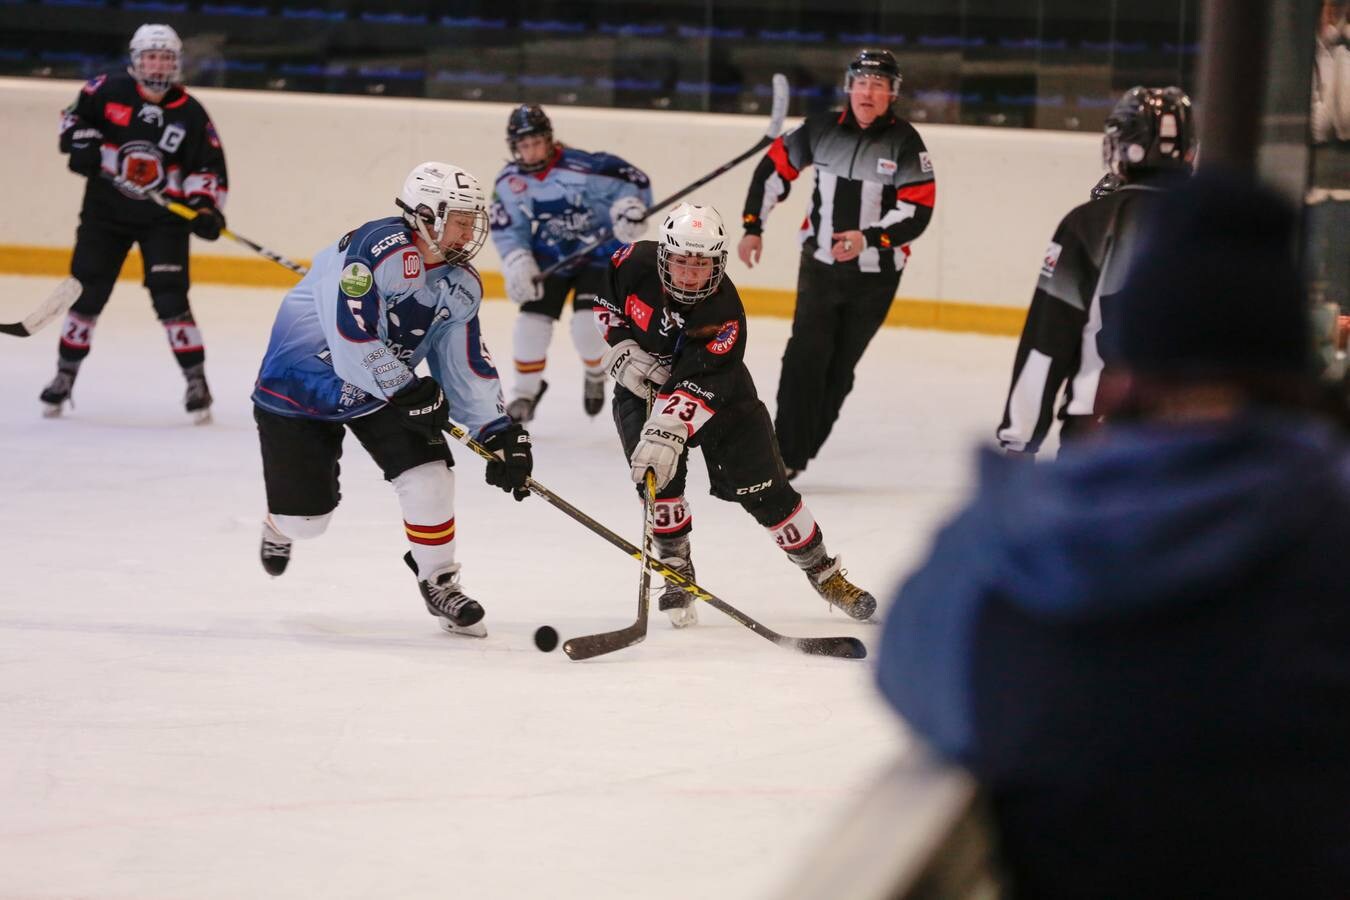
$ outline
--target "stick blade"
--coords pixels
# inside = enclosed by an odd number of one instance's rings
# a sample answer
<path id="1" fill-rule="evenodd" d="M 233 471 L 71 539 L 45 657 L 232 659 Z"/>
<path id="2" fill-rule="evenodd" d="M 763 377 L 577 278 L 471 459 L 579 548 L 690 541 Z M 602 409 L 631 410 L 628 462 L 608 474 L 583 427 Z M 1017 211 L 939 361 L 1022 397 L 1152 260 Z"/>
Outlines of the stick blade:
<path id="1" fill-rule="evenodd" d="M 785 75 L 781 73 L 775 73 L 772 77 L 772 99 L 770 124 L 765 136 L 775 139 L 781 133 L 788 109 L 790 97 L 789 83 Z"/>
<path id="2" fill-rule="evenodd" d="M 38 308 L 18 323 L 0 323 L 0 332 L 20 337 L 31 336 L 57 318 L 65 314 L 79 298 L 82 292 L 82 285 L 74 277 L 64 279 L 43 302 Z"/>
<path id="3" fill-rule="evenodd" d="M 852 637 L 825 637 L 823 638 L 798 638 L 790 639 L 790 645 L 806 654 L 848 659 L 864 659 L 868 656 L 866 646 L 859 639 Z"/>
<path id="4" fill-rule="evenodd" d="M 581 661 L 614 652 L 634 645 L 644 640 L 646 635 L 646 622 L 642 621 L 631 626 L 614 631 L 569 639 L 563 645 L 564 652 L 572 661 Z"/>

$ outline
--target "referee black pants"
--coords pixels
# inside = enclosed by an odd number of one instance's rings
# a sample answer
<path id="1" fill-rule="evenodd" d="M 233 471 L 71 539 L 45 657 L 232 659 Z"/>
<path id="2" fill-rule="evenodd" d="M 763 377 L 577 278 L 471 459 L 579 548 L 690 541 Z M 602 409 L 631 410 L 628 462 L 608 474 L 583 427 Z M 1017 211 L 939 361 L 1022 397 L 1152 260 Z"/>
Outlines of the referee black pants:
<path id="1" fill-rule="evenodd" d="M 776 433 L 784 465 L 791 469 L 804 469 L 823 446 L 854 383 L 854 371 L 865 350 L 886 317 L 898 287 L 900 272 L 862 273 L 855 268 L 823 264 L 804 252 L 801 258 L 792 331 L 784 353 L 777 395 Z"/>

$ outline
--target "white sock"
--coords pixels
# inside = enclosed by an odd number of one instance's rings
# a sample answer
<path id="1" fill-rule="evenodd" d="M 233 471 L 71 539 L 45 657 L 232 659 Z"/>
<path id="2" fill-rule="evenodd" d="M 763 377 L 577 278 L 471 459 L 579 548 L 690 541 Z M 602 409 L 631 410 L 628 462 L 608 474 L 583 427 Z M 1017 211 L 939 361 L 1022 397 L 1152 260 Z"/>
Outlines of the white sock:
<path id="1" fill-rule="evenodd" d="M 588 375 L 595 375 L 603 373 L 602 363 L 603 357 L 608 347 L 598 327 L 592 310 L 573 310 L 570 320 L 570 328 L 573 344 L 581 359 Z"/>
<path id="2" fill-rule="evenodd" d="M 297 516 L 278 514 L 268 514 L 267 519 L 268 524 L 281 536 L 291 541 L 317 538 L 325 532 L 332 517 L 332 512 L 319 516 Z"/>
<path id="3" fill-rule="evenodd" d="M 515 322 L 513 336 L 513 351 L 516 373 L 513 390 L 516 398 L 534 398 L 539 390 L 545 368 L 548 348 L 556 321 L 541 313 L 520 312 Z"/>
<path id="4" fill-rule="evenodd" d="M 455 559 L 454 472 L 439 461 L 416 466 L 391 480 L 398 497 L 413 558 L 422 579 L 453 566 Z"/>

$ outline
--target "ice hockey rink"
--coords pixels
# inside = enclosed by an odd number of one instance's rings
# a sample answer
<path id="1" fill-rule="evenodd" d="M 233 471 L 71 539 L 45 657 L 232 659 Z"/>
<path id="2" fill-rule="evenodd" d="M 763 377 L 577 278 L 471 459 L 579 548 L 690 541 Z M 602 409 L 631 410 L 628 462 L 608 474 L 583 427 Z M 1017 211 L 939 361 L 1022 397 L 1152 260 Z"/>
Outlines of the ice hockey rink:
<path id="1" fill-rule="evenodd" d="M 533 647 L 533 630 L 551 623 L 565 638 L 624 626 L 636 611 L 638 565 L 536 497 L 518 504 L 483 483 L 480 460 L 456 450 L 458 550 L 466 589 L 488 609 L 484 641 L 440 633 L 401 558 L 406 546 L 396 497 L 354 439 L 343 460 L 343 500 L 325 537 L 298 545 L 286 576 L 271 580 L 256 561 L 264 494 L 249 395 L 281 290 L 195 285 L 192 294 L 215 398 L 215 424 L 195 428 L 181 409 L 183 384 L 142 287 L 121 281 L 103 317 L 65 418 L 42 419 L 36 395 L 53 374 L 57 325 L 27 340 L 0 336 L 3 563 L 0 585 L 0 895 L 9 898 L 355 897 L 770 898 L 786 884 L 883 766 L 908 746 L 901 726 L 874 692 L 871 663 L 807 657 L 777 647 L 704 605 L 697 628 L 676 633 L 656 611 L 645 643 L 583 664 Z M 932 529 L 969 489 L 971 448 L 996 426 L 1011 366 L 1013 339 L 886 328 L 871 345 L 834 435 L 798 485 L 852 578 L 888 604 L 898 580 L 927 546 Z M 689 478 L 698 582 L 753 617 L 788 635 L 857 635 L 874 651 L 879 629 L 830 612 L 761 529 L 739 507 L 712 499 L 697 455 Z M 609 415 L 587 420 L 580 407 L 581 375 L 563 322 L 553 341 L 547 395 L 533 424 L 537 480 L 636 543 L 642 514 Z M 747 360 L 770 410 L 788 321 L 751 319 Z M 0 276 L 0 320 L 19 320 L 58 280 Z M 510 368 L 511 304 L 484 304 L 484 333 L 504 375 Z"/>

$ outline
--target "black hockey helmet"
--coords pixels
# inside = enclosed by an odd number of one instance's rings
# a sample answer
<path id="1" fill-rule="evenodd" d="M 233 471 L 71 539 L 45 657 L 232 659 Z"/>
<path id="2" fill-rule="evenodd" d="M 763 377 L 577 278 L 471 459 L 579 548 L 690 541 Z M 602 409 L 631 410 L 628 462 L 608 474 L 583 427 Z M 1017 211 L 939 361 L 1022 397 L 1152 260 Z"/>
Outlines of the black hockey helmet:
<path id="1" fill-rule="evenodd" d="M 862 49 L 850 63 L 846 71 L 845 90 L 850 90 L 854 79 L 861 76 L 872 76 L 890 78 L 892 94 L 899 96 L 902 79 L 901 73 L 896 59 L 890 51 L 882 49 Z"/>
<path id="2" fill-rule="evenodd" d="M 1137 86 L 1126 91 L 1106 120 L 1103 142 L 1103 161 L 1110 172 L 1127 181 L 1131 173 L 1154 169 L 1179 170 L 1189 174 L 1195 156 L 1196 142 L 1190 97 L 1178 87 L 1152 88 Z"/>
<path id="3" fill-rule="evenodd" d="M 513 158 L 522 171 L 533 171 L 544 168 L 547 164 L 547 160 L 536 164 L 527 165 L 521 162 L 515 146 L 522 137 L 539 135 L 544 137 L 551 145 L 553 140 L 553 133 L 550 119 L 538 104 L 523 104 L 510 112 L 506 132 L 506 142 Z"/>

